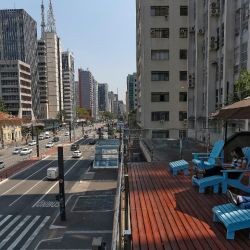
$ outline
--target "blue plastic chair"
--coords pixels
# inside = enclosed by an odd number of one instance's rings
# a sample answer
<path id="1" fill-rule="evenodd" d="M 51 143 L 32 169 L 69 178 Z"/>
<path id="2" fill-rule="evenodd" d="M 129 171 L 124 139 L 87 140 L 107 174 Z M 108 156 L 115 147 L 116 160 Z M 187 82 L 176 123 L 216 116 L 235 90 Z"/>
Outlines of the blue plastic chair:
<path id="1" fill-rule="evenodd" d="M 223 164 L 223 154 L 224 140 L 218 140 L 214 145 L 212 151 L 209 153 L 193 153 L 193 159 L 192 161 L 195 166 L 202 169 L 208 169 L 214 167 L 216 162 L 216 159 L 220 159 Z"/>

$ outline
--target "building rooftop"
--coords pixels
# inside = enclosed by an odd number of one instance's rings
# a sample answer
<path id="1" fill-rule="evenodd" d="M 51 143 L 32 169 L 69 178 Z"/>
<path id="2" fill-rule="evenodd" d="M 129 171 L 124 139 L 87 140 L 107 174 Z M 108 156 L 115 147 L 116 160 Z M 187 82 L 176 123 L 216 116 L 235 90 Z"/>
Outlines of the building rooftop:
<path id="1" fill-rule="evenodd" d="M 236 232 L 235 240 L 226 240 L 226 228 L 220 223 L 214 223 L 213 220 L 212 208 L 217 205 L 227 203 L 226 196 L 218 194 L 199 194 L 197 189 L 192 187 L 190 177 L 186 176 L 174 176 L 167 170 L 167 163 L 130 163 L 128 170 L 129 180 L 130 214 L 133 250 L 156 249 L 250 249 L 249 232 L 246 230 Z"/>

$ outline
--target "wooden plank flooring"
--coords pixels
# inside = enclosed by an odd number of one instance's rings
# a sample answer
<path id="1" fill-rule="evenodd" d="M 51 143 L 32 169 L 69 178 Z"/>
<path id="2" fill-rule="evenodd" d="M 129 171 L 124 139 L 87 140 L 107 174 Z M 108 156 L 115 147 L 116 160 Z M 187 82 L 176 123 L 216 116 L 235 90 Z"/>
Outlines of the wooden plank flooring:
<path id="1" fill-rule="evenodd" d="M 167 167 L 166 163 L 132 163 L 128 166 L 130 197 L 130 209 L 133 250 L 174 249 L 250 249 L 250 239 L 248 238 L 249 230 L 244 230 L 236 233 L 235 240 L 226 240 L 226 229 L 222 224 L 213 222 L 212 217 L 212 208 L 217 205 L 227 203 L 225 195 L 221 194 L 199 194 L 198 189 L 192 186 L 190 177 L 182 175 L 176 176 L 172 176 Z"/>

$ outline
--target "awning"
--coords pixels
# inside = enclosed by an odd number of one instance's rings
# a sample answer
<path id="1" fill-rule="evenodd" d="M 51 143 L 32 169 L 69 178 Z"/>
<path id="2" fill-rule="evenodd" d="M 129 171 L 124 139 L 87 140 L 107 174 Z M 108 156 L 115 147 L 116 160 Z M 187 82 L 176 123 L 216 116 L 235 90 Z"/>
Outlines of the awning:
<path id="1" fill-rule="evenodd" d="M 243 100 L 240 101 L 224 107 L 217 112 L 212 114 L 211 115 L 212 118 L 222 119 L 223 120 L 242 119 L 250 119 L 250 97 L 248 97 Z"/>

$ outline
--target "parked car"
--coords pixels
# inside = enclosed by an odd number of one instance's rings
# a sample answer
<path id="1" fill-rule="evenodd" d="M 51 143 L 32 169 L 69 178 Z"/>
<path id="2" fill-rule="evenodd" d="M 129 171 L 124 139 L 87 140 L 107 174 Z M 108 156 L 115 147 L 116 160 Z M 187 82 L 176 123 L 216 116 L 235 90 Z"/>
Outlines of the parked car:
<path id="1" fill-rule="evenodd" d="M 55 145 L 54 144 L 53 142 L 49 142 L 44 146 L 47 148 L 51 148 Z"/>
<path id="2" fill-rule="evenodd" d="M 21 152 L 22 148 L 23 147 L 15 147 L 13 153 L 14 154 L 19 154 Z"/>
<path id="3" fill-rule="evenodd" d="M 67 132 L 69 131 L 65 132 L 65 136 L 69 136 L 69 132 Z"/>
<path id="4" fill-rule="evenodd" d="M 32 149 L 30 148 L 24 148 L 20 151 L 20 155 L 26 155 L 32 153 Z"/>
<path id="5" fill-rule="evenodd" d="M 73 152 L 72 157 L 73 158 L 79 158 L 83 155 L 82 154 L 80 150 L 77 150 Z"/>
<path id="6" fill-rule="evenodd" d="M 72 144 L 71 147 L 71 151 L 75 151 L 79 149 L 79 144 Z"/>
<path id="7" fill-rule="evenodd" d="M 38 137 L 39 140 L 44 140 L 45 138 L 45 136 L 43 135 L 39 135 L 39 139 Z"/>
<path id="8" fill-rule="evenodd" d="M 4 162 L 2 161 L 0 161 L 0 169 L 4 168 L 5 166 Z"/>
<path id="9" fill-rule="evenodd" d="M 36 140 L 32 140 L 27 144 L 30 146 L 36 145 Z"/>
<path id="10" fill-rule="evenodd" d="M 58 142 L 59 141 L 59 137 L 54 137 L 52 141 L 54 142 Z"/>

